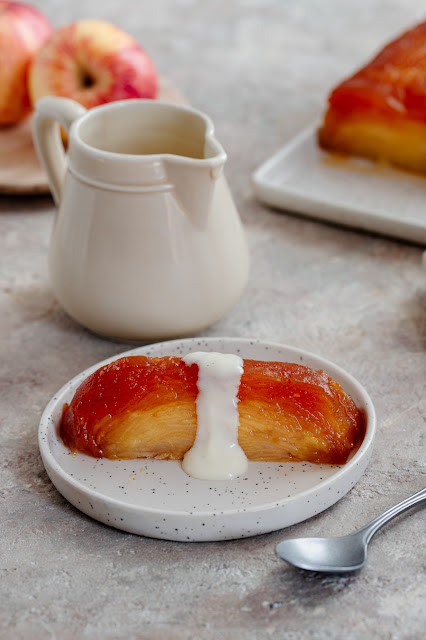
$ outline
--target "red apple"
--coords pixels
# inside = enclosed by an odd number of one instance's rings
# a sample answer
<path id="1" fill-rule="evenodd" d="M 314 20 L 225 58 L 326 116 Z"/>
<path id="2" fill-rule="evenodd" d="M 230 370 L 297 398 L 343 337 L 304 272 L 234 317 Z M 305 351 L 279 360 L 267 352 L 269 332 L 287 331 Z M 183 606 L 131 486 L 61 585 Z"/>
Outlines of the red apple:
<path id="1" fill-rule="evenodd" d="M 6 0 L 0 0 L 0 125 L 9 125 L 17 122 L 27 116 L 31 109 L 27 88 L 27 74 L 29 65 L 36 52 L 44 43 L 53 30 L 50 23 L 45 16 L 28 4 Z"/>
<path id="2" fill-rule="evenodd" d="M 32 104 L 43 95 L 54 95 L 72 98 L 87 108 L 116 100 L 132 98 L 155 98 L 157 91 L 157 73 L 149 56 L 131 36 L 111 23 L 99 20 L 80 20 L 55 31 L 34 59 L 30 67 L 28 87 Z"/>

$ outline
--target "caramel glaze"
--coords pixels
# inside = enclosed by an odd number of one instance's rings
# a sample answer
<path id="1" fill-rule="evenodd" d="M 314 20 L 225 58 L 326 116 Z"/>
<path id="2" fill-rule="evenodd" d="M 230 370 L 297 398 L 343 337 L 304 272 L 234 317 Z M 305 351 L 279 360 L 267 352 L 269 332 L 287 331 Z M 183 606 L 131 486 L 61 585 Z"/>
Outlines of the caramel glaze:
<path id="1" fill-rule="evenodd" d="M 81 452 L 97 458 L 130 459 L 147 457 L 161 459 L 181 459 L 194 442 L 197 426 L 196 410 L 198 365 L 188 366 L 178 357 L 151 358 L 143 356 L 128 356 L 101 368 L 88 377 L 77 390 L 70 404 L 64 406 L 59 432 L 66 446 L 74 452 Z M 351 398 L 325 373 L 298 364 L 244 360 L 244 369 L 238 394 L 239 428 L 239 443 L 249 460 L 278 461 L 304 461 L 329 464 L 343 464 L 356 446 L 364 423 L 363 416 Z"/>
<path id="2" fill-rule="evenodd" d="M 330 94 L 324 120 L 318 132 L 318 143 L 323 149 L 349 155 L 365 157 L 383 164 L 390 164 L 422 174 L 426 172 L 426 158 L 424 148 L 426 117 L 426 21 L 400 36 L 382 49 L 376 57 L 350 77 L 341 82 Z"/>
<path id="3" fill-rule="evenodd" d="M 329 101 L 333 109 L 343 116 L 368 110 L 380 117 L 426 121 L 426 21 L 406 32 L 388 44 L 368 63 L 334 89 L 330 96 Z"/>

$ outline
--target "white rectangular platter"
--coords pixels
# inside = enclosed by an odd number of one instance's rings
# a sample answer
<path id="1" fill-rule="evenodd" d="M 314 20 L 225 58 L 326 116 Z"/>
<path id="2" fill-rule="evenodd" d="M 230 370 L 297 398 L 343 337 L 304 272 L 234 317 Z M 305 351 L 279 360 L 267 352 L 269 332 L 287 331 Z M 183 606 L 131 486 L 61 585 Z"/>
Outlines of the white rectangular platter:
<path id="1" fill-rule="evenodd" d="M 302 132 L 253 172 L 252 181 L 256 196 L 265 203 L 274 207 L 339 224 L 366 230 L 421 244 L 426 244 L 426 177 L 373 163 L 367 160 L 342 157 L 322 151 L 316 143 L 316 127 L 311 127 Z"/>

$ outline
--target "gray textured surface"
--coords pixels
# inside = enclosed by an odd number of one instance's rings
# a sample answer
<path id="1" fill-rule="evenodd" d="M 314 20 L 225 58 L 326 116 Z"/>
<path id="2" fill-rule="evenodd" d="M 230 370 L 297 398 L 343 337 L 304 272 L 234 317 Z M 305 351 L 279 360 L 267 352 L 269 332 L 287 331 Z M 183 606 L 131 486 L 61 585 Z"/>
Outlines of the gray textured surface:
<path id="1" fill-rule="evenodd" d="M 425 485 L 425 419 L 426 277 L 421 268 L 421 247 L 272 211 L 254 201 L 249 174 L 281 145 L 320 114 L 328 88 L 397 32 L 424 16 L 423 0 L 299 0 L 256 0 L 222 1 L 160 0 L 142 3 L 110 0 L 45 0 L 33 3 L 44 9 L 57 26 L 81 17 L 101 17 L 117 23 L 137 37 L 153 57 L 159 69 L 185 93 L 193 105 L 208 112 L 229 155 L 227 175 L 248 234 L 251 254 L 251 278 L 244 296 L 228 316 L 207 331 L 207 335 L 257 337 L 311 350 L 336 362 L 362 381 L 372 396 L 378 415 L 378 434 L 371 465 L 351 493 L 326 512 L 291 529 L 243 541 L 205 544 L 172 543 L 130 536 L 92 521 L 65 502 L 47 479 L 37 448 L 37 429 L 41 411 L 54 392 L 79 371 L 130 346 L 99 339 L 78 326 L 61 311 L 51 294 L 47 277 L 46 255 L 54 212 L 50 198 L 0 198 L 1 322 L 2 344 L 0 494 L 0 637 L 5 640 L 20 638 L 150 638 L 256 640 L 261 638 L 364 639 L 421 639 L 425 625 L 425 582 L 424 511 L 415 509 L 383 529 L 372 542 L 368 566 L 357 576 L 335 578 L 299 572 L 274 558 L 274 547 L 284 536 L 337 535 L 348 532 Z"/>

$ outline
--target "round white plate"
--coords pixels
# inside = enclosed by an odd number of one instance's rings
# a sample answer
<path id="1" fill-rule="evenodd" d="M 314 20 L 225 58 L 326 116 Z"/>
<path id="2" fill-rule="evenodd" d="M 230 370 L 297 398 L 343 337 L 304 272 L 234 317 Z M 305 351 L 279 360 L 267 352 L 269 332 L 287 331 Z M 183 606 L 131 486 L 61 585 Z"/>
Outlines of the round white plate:
<path id="1" fill-rule="evenodd" d="M 321 512 L 339 500 L 353 487 L 365 470 L 371 455 L 375 429 L 375 412 L 371 399 L 363 387 L 350 375 L 327 360 L 302 350 L 279 344 L 240 338 L 190 338 L 165 342 L 137 348 L 94 365 L 71 380 L 51 399 L 42 416 L 39 429 L 39 447 L 47 473 L 59 492 L 75 507 L 98 521 L 128 532 L 151 537 L 179 541 L 211 541 L 241 538 L 262 534 L 293 525 Z M 141 459 L 120 461 L 92 458 L 83 454 L 72 455 L 57 433 L 64 402 L 69 402 L 80 383 L 98 368 L 124 355 L 181 356 L 196 350 L 235 353 L 246 359 L 292 362 L 324 370 L 350 395 L 366 417 L 366 434 L 356 454 L 343 466 L 316 465 L 308 463 L 280 463 L 250 462 L 246 475 L 228 481 L 210 482 L 191 478 L 182 470 L 180 461 L 161 461 Z"/>

